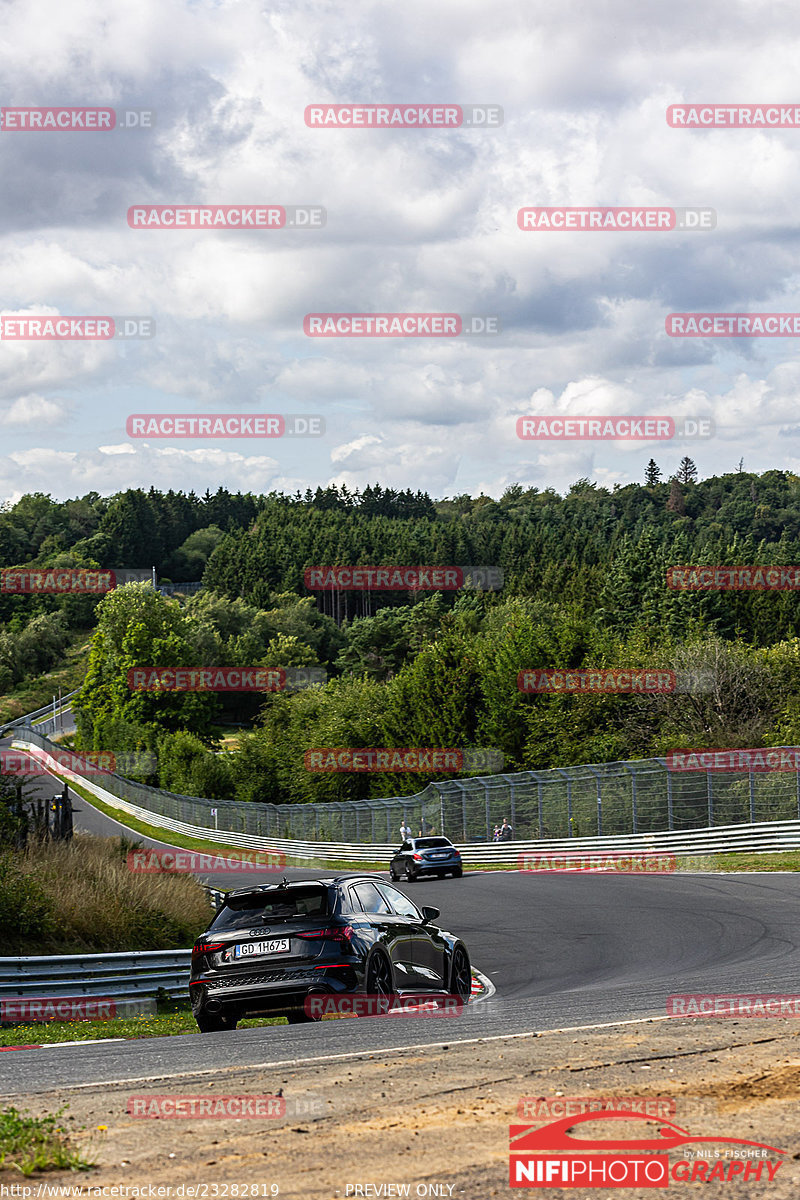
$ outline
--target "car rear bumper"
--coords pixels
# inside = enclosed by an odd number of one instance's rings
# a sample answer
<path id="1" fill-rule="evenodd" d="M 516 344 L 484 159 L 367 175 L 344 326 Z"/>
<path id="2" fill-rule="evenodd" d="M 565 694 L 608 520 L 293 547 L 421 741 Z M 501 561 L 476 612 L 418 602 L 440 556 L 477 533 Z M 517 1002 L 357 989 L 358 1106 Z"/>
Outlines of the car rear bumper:
<path id="1" fill-rule="evenodd" d="M 189 991 L 194 1013 L 236 1011 L 240 1016 L 253 1015 L 266 1015 L 302 1006 L 308 994 L 323 993 L 341 993 L 357 990 L 363 983 L 363 972 L 350 964 L 335 964 L 319 969 L 305 967 L 273 969 L 250 973 L 244 976 L 208 974 L 190 982 Z"/>

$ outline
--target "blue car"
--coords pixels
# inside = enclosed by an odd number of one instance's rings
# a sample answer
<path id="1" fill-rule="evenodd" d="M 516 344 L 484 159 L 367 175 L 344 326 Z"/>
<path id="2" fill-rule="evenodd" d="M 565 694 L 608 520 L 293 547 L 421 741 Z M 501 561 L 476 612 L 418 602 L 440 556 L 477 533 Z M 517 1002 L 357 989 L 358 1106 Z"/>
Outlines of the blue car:
<path id="1" fill-rule="evenodd" d="M 443 877 L 450 874 L 459 879 L 463 873 L 462 859 L 459 852 L 447 838 L 442 836 L 427 836 L 404 841 L 389 863 L 389 873 L 392 880 L 397 881 L 403 876 L 409 884 L 422 876 L 434 876 Z"/>

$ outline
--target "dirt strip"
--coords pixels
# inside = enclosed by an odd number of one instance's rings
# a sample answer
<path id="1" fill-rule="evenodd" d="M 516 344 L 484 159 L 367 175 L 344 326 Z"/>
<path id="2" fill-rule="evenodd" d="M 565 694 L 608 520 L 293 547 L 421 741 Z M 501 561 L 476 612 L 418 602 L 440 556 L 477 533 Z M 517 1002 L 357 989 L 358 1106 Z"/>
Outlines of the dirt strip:
<path id="1" fill-rule="evenodd" d="M 302 1200 L 389 1196 L 483 1198 L 509 1195 L 509 1124 L 542 1126 L 557 1117 L 538 1116 L 537 1098 L 616 1097 L 675 1099 L 674 1115 L 665 1117 L 695 1136 L 748 1139 L 780 1148 L 786 1155 L 748 1158 L 733 1180 L 669 1181 L 669 1196 L 719 1195 L 795 1200 L 800 1193 L 800 1029 L 788 1019 L 666 1021 L 448 1045 L 444 1038 L 438 1049 L 404 1051 L 267 1071 L 236 1068 L 207 1076 L 89 1090 L 64 1090 L 32 1097 L 24 1108 L 41 1115 L 66 1104 L 79 1141 L 94 1153 L 99 1168 L 83 1176 L 58 1172 L 34 1177 L 50 1184 L 83 1185 L 89 1197 L 99 1185 L 172 1185 L 162 1196 L 208 1198 L 277 1194 Z M 207 1097 L 277 1095 L 287 1104 L 285 1116 L 245 1118 L 134 1117 L 127 1112 L 129 1096 L 141 1097 L 138 1110 L 154 1111 L 154 1097 L 187 1095 Z M 670 1149 L 669 1163 L 689 1162 L 683 1173 L 727 1170 L 744 1149 L 719 1142 Z M 604 1122 L 579 1129 L 583 1137 L 652 1137 L 659 1126 L 632 1118 L 631 1122 Z M 611 1195 L 605 1188 L 583 1186 L 569 1190 L 538 1186 L 537 1197 Z M 653 1188 L 633 1187 L 618 1193 L 625 1197 L 653 1197 Z M 20 1175 L 0 1168 L 0 1184 L 25 1183 Z M 769 1183 L 765 1161 L 783 1163 Z M 517 1110 L 522 1097 L 528 1097 L 528 1116 Z"/>

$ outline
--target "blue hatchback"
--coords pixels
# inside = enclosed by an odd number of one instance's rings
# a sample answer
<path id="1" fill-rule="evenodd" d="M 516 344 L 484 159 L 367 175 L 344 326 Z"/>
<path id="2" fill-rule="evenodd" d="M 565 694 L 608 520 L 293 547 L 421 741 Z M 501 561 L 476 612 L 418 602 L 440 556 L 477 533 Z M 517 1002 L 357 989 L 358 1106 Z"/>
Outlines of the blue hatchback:
<path id="1" fill-rule="evenodd" d="M 412 882 L 422 876 L 434 876 L 443 877 L 449 873 L 459 879 L 463 874 L 462 860 L 459 852 L 447 838 L 442 836 L 428 836 L 404 841 L 389 863 L 389 873 L 392 880 L 396 881 L 403 876 L 407 882 Z"/>

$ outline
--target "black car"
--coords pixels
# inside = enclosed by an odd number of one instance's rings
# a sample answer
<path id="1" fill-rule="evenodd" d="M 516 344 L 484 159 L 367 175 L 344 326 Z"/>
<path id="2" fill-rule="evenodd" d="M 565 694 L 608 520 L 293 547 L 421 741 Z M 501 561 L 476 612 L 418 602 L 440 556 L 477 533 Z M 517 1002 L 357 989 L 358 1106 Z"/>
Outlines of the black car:
<path id="1" fill-rule="evenodd" d="M 408 882 L 412 882 L 422 875 L 436 875 L 442 877 L 449 873 L 458 879 L 463 873 L 462 860 L 459 852 L 445 836 L 428 836 L 409 840 L 403 843 L 393 857 L 389 865 L 389 872 L 392 880 L 397 881 L 403 874 Z"/>
<path id="2" fill-rule="evenodd" d="M 291 1024 L 310 1020 L 305 999 L 312 995 L 341 995 L 357 993 L 383 997 L 424 994 L 457 996 L 466 1001 L 471 994 L 471 970 L 468 952 L 460 939 L 432 925 L 440 910 L 428 906 L 421 910 L 400 891 L 374 876 L 352 875 L 309 881 L 284 881 L 229 892 L 209 929 L 198 938 L 193 949 L 189 989 L 193 1013 L 202 1033 L 231 1029 L 244 1017 L 286 1016 Z"/>

